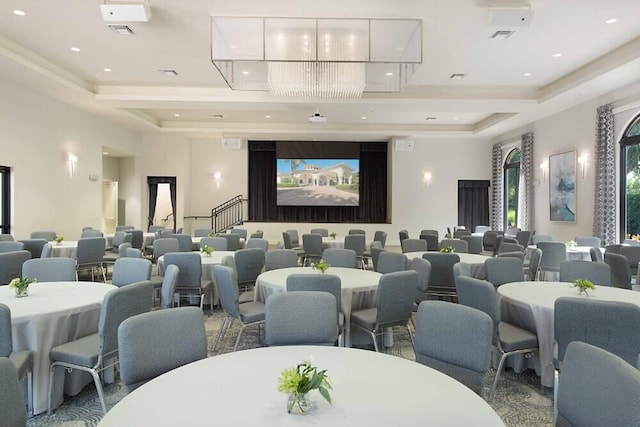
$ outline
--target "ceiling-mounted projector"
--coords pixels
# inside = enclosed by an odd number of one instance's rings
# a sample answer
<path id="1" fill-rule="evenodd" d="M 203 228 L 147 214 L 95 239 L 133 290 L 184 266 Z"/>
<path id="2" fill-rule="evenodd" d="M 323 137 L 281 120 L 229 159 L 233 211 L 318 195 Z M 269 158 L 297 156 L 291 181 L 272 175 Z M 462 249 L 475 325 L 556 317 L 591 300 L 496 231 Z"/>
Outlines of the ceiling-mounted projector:
<path id="1" fill-rule="evenodd" d="M 326 117 L 325 117 L 318 112 L 320 111 L 316 111 L 316 113 L 310 116 L 308 120 L 311 123 L 326 123 L 327 121 Z"/>
<path id="2" fill-rule="evenodd" d="M 147 22 L 151 17 L 151 10 L 147 1 L 142 2 L 122 2 L 106 3 L 100 6 L 101 13 L 105 22 Z"/>

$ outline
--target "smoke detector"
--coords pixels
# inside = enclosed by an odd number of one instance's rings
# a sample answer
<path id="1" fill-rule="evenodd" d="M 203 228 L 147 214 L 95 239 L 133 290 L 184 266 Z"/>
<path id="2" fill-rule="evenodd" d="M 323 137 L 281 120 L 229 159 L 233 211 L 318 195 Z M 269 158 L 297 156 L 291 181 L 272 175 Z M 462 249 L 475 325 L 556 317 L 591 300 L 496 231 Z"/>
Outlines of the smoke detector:
<path id="1" fill-rule="evenodd" d="M 326 123 L 327 121 L 326 117 L 325 117 L 319 113 L 319 110 L 317 110 L 315 114 L 311 115 L 308 119 L 309 122 L 312 123 Z"/>

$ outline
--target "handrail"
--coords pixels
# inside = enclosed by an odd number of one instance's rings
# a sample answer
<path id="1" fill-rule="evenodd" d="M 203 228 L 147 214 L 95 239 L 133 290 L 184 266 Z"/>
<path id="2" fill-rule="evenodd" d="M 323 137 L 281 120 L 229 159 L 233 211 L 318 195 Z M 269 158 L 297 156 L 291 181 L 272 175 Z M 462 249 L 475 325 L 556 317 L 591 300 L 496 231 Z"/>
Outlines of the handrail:
<path id="1" fill-rule="evenodd" d="M 214 233 L 224 232 L 236 225 L 240 225 L 244 223 L 243 212 L 243 202 L 247 200 L 242 198 L 242 195 L 238 195 L 213 208 L 209 216 L 200 215 L 190 216 L 184 216 L 185 219 L 211 219 L 211 228 Z"/>

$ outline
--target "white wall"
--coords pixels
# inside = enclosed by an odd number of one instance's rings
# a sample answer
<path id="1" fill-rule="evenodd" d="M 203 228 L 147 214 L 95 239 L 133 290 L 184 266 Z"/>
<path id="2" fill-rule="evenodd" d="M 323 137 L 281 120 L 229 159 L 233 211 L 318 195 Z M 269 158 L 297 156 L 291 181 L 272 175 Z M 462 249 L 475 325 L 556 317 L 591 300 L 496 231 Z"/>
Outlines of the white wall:
<path id="1" fill-rule="evenodd" d="M 0 79 L 0 163 L 13 169 L 13 234 L 18 239 L 28 238 L 31 231 L 40 230 L 53 230 L 69 239 L 77 239 L 83 226 L 101 227 L 101 204 L 102 146 L 110 146 L 126 152 L 136 153 L 140 135 L 85 112 L 47 97 L 42 96 L 14 83 Z M 70 152 L 79 157 L 74 177 L 70 176 L 66 156 Z M 89 174 L 99 175 L 98 181 L 89 181 Z"/>

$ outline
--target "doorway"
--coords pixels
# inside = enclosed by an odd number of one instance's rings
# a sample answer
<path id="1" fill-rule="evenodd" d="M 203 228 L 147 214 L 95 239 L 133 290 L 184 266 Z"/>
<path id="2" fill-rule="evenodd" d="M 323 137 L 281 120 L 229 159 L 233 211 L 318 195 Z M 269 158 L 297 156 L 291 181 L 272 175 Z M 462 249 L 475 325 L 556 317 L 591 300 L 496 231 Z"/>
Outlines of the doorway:
<path id="1" fill-rule="evenodd" d="M 0 166 L 0 234 L 11 234 L 11 181 L 11 168 L 6 166 Z"/>
<path id="2" fill-rule="evenodd" d="M 118 181 L 103 181 L 102 186 L 102 229 L 106 234 L 115 233 L 116 226 L 118 225 Z"/>
<path id="3" fill-rule="evenodd" d="M 167 229 L 171 229 L 176 231 L 176 205 L 177 195 L 176 184 L 177 180 L 176 177 L 148 177 L 149 197 L 148 226 L 155 225 L 160 225 Z"/>

